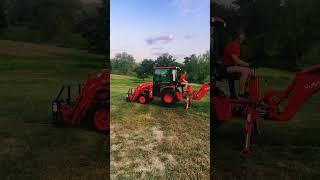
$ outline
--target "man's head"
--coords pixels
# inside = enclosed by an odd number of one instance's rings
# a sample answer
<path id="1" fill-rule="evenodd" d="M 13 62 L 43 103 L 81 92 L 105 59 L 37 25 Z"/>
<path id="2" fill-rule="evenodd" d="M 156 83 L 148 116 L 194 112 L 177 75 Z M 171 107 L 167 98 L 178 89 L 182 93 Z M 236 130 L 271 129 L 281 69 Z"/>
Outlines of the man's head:
<path id="1" fill-rule="evenodd" d="M 187 74 L 187 70 L 185 70 L 184 69 L 183 74 Z"/>
<path id="2" fill-rule="evenodd" d="M 234 37 L 233 39 L 239 41 L 241 43 L 243 43 L 246 38 L 245 33 L 244 31 L 240 30 L 239 30 L 235 32 Z"/>

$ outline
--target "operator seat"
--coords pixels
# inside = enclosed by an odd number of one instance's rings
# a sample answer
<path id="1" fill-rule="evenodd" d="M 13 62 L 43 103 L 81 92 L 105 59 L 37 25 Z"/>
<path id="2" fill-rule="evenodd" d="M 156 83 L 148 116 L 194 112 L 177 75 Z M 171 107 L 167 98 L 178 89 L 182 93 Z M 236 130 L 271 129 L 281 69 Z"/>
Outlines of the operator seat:
<path id="1" fill-rule="evenodd" d="M 178 87 L 180 87 L 182 92 L 183 93 L 184 93 L 185 85 L 180 83 L 179 81 L 177 88 Z"/>
<path id="2" fill-rule="evenodd" d="M 185 84 L 181 84 L 181 82 L 179 80 L 177 83 L 177 88 L 180 87 L 182 92 L 183 94 L 185 89 Z"/>
<path id="3" fill-rule="evenodd" d="M 240 73 L 228 73 L 227 71 L 227 67 L 223 65 L 221 61 L 217 61 L 216 64 L 216 79 L 217 81 L 221 81 L 226 80 L 228 82 L 230 97 L 234 99 L 237 99 L 237 95 L 235 87 L 235 81 L 240 79 Z"/>

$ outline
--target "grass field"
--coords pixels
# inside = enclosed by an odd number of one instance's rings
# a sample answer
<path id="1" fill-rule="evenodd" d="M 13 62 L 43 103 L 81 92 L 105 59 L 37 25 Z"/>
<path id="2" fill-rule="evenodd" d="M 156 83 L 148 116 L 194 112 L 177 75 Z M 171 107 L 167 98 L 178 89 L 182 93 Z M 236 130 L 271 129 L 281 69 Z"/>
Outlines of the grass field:
<path id="1" fill-rule="evenodd" d="M 209 179 L 209 147 L 209 129 L 210 125 L 209 120 L 209 94 L 201 101 L 193 101 L 189 110 L 184 110 L 184 101 L 177 103 L 175 107 L 171 108 L 162 106 L 159 99 L 155 99 L 151 102 L 145 105 L 134 102 L 126 102 L 126 94 L 129 88 L 135 88 L 141 81 L 133 77 L 112 74 L 111 77 L 111 172 L 111 178 L 151 179 Z M 194 88 L 200 86 L 193 86 Z"/>
<path id="2" fill-rule="evenodd" d="M 104 58 L 96 55 L 91 55 L 81 51 L 53 47 L 42 45 L 38 45 L 8 41 L 0 41 L 0 98 L 1 102 L 0 107 L 0 179 L 104 179 L 109 178 L 109 162 L 107 150 L 108 144 L 106 137 L 93 131 L 81 128 L 61 127 L 56 127 L 51 124 L 51 102 L 57 94 L 62 84 L 75 84 L 83 82 L 87 73 L 99 70 L 104 67 Z"/>
<path id="3" fill-rule="evenodd" d="M 237 120 L 223 124 L 216 132 L 215 147 L 215 156 L 216 160 L 215 164 L 216 180 L 224 179 L 319 179 L 320 175 L 320 141 L 319 137 L 320 125 L 320 115 L 319 111 L 320 101 L 320 94 L 316 94 L 310 99 L 291 121 L 285 122 L 268 122 L 264 121 L 264 132 L 263 136 L 254 138 L 253 153 L 250 157 L 243 157 L 240 153 L 243 147 L 244 139 L 244 121 Z M 265 89 L 281 89 L 287 86 L 295 74 L 284 71 L 269 69 L 259 69 L 259 73 L 262 77 L 262 86 Z M 268 80 L 268 86 L 264 87 L 263 80 Z"/>

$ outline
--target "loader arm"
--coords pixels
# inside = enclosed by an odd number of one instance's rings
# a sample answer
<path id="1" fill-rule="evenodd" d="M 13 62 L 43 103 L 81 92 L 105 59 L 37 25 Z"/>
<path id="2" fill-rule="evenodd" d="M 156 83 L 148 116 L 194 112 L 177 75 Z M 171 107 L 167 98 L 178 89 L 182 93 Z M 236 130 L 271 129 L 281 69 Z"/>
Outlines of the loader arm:
<path id="1" fill-rule="evenodd" d="M 88 77 L 84 87 L 77 99 L 76 98 L 75 104 L 71 111 L 71 123 L 72 125 L 76 125 L 79 121 L 83 117 L 90 107 L 94 101 L 98 100 L 97 98 L 106 100 L 109 98 L 104 96 L 108 96 L 108 94 L 104 92 L 103 93 L 99 93 L 99 92 L 103 87 L 107 88 L 110 74 L 107 70 L 105 70 L 97 77 L 93 78 L 89 76 Z"/>
<path id="2" fill-rule="evenodd" d="M 133 92 L 133 89 L 129 89 L 127 96 L 127 101 L 128 101 L 132 102 L 137 100 L 139 96 L 140 95 L 146 93 L 148 93 L 149 96 L 153 96 L 152 95 L 153 82 L 147 82 L 145 83 L 139 84 L 135 90 Z"/>
<path id="3" fill-rule="evenodd" d="M 293 118 L 293 117 L 299 110 L 308 99 L 314 94 L 320 91 L 320 65 L 316 65 L 299 72 L 289 86 L 283 91 L 267 91 L 264 96 L 264 102 L 267 106 L 269 110 L 269 118 L 273 119 L 277 121 L 287 121 Z M 278 106 L 285 101 L 286 101 L 282 112 Z"/>

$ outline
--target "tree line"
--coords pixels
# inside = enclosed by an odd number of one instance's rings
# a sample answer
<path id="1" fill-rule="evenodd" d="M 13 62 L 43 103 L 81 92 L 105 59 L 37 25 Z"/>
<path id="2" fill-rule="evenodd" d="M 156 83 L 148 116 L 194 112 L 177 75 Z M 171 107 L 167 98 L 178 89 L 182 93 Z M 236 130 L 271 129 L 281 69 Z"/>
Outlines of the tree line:
<path id="1" fill-rule="evenodd" d="M 2 39 L 28 42 L 52 44 L 64 47 L 71 47 L 83 49 L 86 49 L 92 52 L 103 53 L 105 54 L 108 48 L 107 39 L 108 35 L 106 33 L 108 29 L 107 8 L 109 8 L 109 4 L 104 0 L 103 3 L 85 3 L 79 0 L 39 0 L 35 1 L 25 0 L 0 0 L 0 38 Z"/>
<path id="2" fill-rule="evenodd" d="M 209 51 L 205 53 L 197 56 L 198 55 L 193 54 L 187 57 L 185 57 L 183 63 L 179 63 L 173 56 L 167 53 L 161 55 L 154 60 L 152 59 L 145 59 L 141 62 L 137 63 L 133 56 L 125 52 L 116 54 L 114 58 L 111 59 L 111 65 L 112 73 L 116 74 L 129 75 L 136 75 L 138 78 L 143 79 L 147 77 L 152 75 L 154 67 L 167 66 L 178 66 L 183 70 L 187 70 L 187 80 L 190 82 L 199 83 L 208 82 L 210 73 L 210 56 Z"/>
<path id="3" fill-rule="evenodd" d="M 320 13 L 318 13 L 320 6 L 320 1 L 314 0 L 235 0 L 232 6 L 225 6 L 227 5 L 215 1 L 211 1 L 212 16 L 220 16 L 226 21 L 231 32 L 237 29 L 243 29 L 247 35 L 247 44 L 244 49 L 244 54 L 245 58 L 250 59 L 256 63 L 273 67 L 288 68 L 295 69 L 306 63 L 308 56 L 320 56 L 319 46 L 320 34 L 318 33 L 320 29 Z M 315 47 L 319 51 L 314 51 Z"/>

